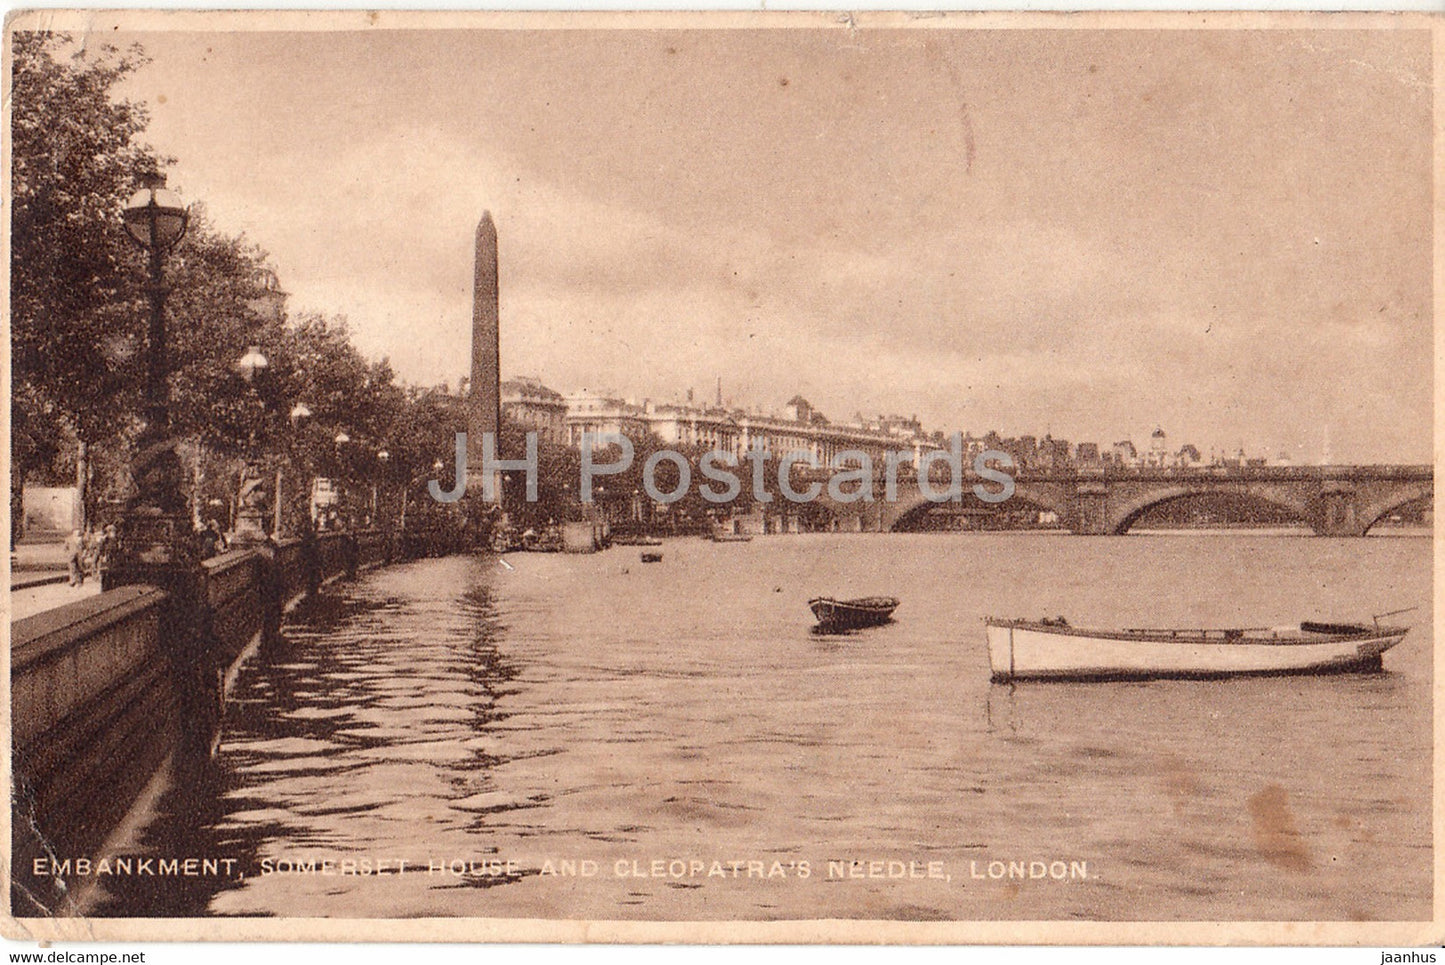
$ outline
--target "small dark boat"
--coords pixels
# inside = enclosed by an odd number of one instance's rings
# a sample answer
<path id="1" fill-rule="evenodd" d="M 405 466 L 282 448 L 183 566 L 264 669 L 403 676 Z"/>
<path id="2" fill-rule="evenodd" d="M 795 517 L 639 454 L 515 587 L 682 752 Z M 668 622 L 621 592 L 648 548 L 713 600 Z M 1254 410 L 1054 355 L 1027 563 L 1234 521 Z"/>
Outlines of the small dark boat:
<path id="1" fill-rule="evenodd" d="M 748 542 L 753 539 L 752 535 L 736 533 L 715 533 L 711 538 L 713 542 L 726 543 L 739 543 Z"/>
<path id="2" fill-rule="evenodd" d="M 613 545 L 626 546 L 659 546 L 663 545 L 663 540 L 656 537 L 641 535 L 626 535 L 622 536 L 614 536 L 612 539 Z"/>
<path id="3" fill-rule="evenodd" d="M 640 554 L 641 562 L 648 563 L 661 562 L 664 555 L 660 552 L 654 552 L 644 551 Z"/>
<path id="4" fill-rule="evenodd" d="M 837 600 L 830 597 L 821 597 L 809 600 L 809 606 L 816 617 L 820 628 L 831 630 L 849 630 L 882 624 L 890 621 L 893 612 L 901 601 L 892 597 L 870 597 L 847 600 Z"/>

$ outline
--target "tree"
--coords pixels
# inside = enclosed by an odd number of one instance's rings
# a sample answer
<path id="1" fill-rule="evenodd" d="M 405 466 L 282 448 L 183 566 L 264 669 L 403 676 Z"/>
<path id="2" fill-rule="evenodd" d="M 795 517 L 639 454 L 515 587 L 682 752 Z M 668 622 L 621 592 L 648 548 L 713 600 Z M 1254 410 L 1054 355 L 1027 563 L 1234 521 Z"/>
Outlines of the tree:
<path id="1" fill-rule="evenodd" d="M 10 475 L 11 511 L 11 549 L 23 533 L 23 486 L 27 475 L 36 468 L 53 464 L 59 454 L 59 443 L 66 432 L 64 421 L 51 402 L 36 392 L 33 386 L 16 380 L 12 388 L 10 437 L 11 449 Z"/>
<path id="2" fill-rule="evenodd" d="M 20 31 L 13 35 L 11 300 L 12 322 L 12 491 L 17 493 L 27 474 L 66 463 L 69 448 L 78 480 L 93 476 L 86 452 L 99 454 L 107 493 L 123 491 L 123 475 L 139 425 L 147 300 L 144 254 L 125 234 L 120 212 L 137 187 L 137 174 L 170 163 L 137 141 L 149 121 L 144 105 L 115 98 L 115 85 L 147 61 L 142 49 L 78 44 L 65 34 Z M 368 362 L 351 343 L 344 319 L 306 313 L 294 322 L 255 310 L 266 269 L 266 253 L 246 239 L 217 232 L 199 204 L 193 206 L 187 236 L 166 258 L 171 428 L 192 467 L 196 499 L 221 498 L 239 467 L 253 462 L 306 480 L 319 473 L 353 479 L 367 487 L 409 483 L 437 457 L 452 451 L 452 433 L 463 426 L 461 397 L 439 390 L 409 390 L 398 383 L 388 361 Z M 270 363 L 260 377 L 248 382 L 239 375 L 236 362 L 251 344 L 260 347 Z M 314 417 L 304 426 L 290 425 L 290 410 L 304 401 Z M 344 428 L 355 444 L 338 449 L 332 439 Z"/>
<path id="3" fill-rule="evenodd" d="M 273 447 L 291 406 L 285 399 L 293 388 L 285 355 L 286 331 L 283 318 L 265 316 L 254 308 L 266 270 L 266 253 L 244 239 L 219 233 L 212 228 L 202 205 L 192 205 L 188 236 L 167 261 L 167 282 L 171 290 L 167 300 L 168 332 L 172 362 L 169 384 L 171 425 L 176 436 L 188 437 L 214 451 L 233 457 L 255 456 Z M 268 367 L 254 380 L 243 379 L 237 363 L 250 345 L 258 346 L 268 358 Z"/>
<path id="4" fill-rule="evenodd" d="M 65 432 L 79 441 L 80 479 L 86 478 L 84 444 L 127 429 L 138 383 L 135 346 L 141 316 L 119 215 L 137 170 L 160 163 L 150 150 L 134 142 L 148 120 L 142 105 L 112 98 L 113 86 L 145 61 L 138 47 L 123 52 L 109 44 L 80 48 L 66 34 L 16 31 L 12 39 L 12 186 L 11 277 L 13 420 L 31 437 Z M 12 453 L 13 471 L 22 482 L 28 471 L 43 467 L 55 446 L 26 444 Z"/>
<path id="5" fill-rule="evenodd" d="M 549 524 L 584 519 L 585 513 L 579 501 L 580 455 L 576 448 L 538 439 L 538 476 L 537 499 L 529 502 L 526 497 L 526 473 L 519 471 L 505 473 L 504 478 L 504 503 L 513 526 L 518 530 L 541 529 Z M 504 413 L 498 443 L 500 458 L 510 460 L 525 458 L 527 426 L 517 423 Z"/>
<path id="6" fill-rule="evenodd" d="M 106 457 L 126 451 L 136 432 L 146 348 L 143 333 L 146 305 L 144 253 L 127 238 L 120 216 L 142 170 L 157 170 L 166 161 L 135 141 L 148 123 L 145 106 L 113 97 L 114 86 L 146 61 L 142 49 L 77 44 L 65 34 L 23 32 L 15 34 L 13 76 L 12 352 L 17 422 L 29 437 L 14 462 L 19 478 L 55 460 L 54 446 L 29 444 L 37 435 L 66 435 L 76 444 L 79 481 L 90 477 L 86 453 L 104 447 Z M 267 320 L 249 306 L 258 294 L 266 255 L 248 242 L 213 231 L 198 205 L 193 208 L 187 238 L 167 258 L 167 313 L 172 365 L 170 384 L 172 424 L 176 435 L 226 455 L 239 455 L 276 420 L 266 384 L 251 388 L 236 376 L 235 362 L 247 345 L 278 340 L 280 320 Z"/>
<path id="7" fill-rule="evenodd" d="M 126 342 L 139 336 L 141 315 L 120 215 L 139 169 L 159 163 L 149 150 L 132 142 L 147 124 L 143 106 L 111 98 L 113 86 L 145 61 L 137 47 L 123 53 L 107 45 L 78 50 L 66 34 L 19 32 L 13 37 L 12 108 L 12 239 L 11 262 L 12 359 L 15 378 L 54 403 L 83 435 L 95 437 L 114 427 L 122 407 L 100 403 L 135 382 L 134 356 Z"/>
<path id="8" fill-rule="evenodd" d="M 456 433 L 466 430 L 466 418 L 463 398 L 450 393 L 446 386 L 425 387 L 398 387 L 400 397 L 383 438 L 390 456 L 382 476 L 396 503 L 395 516 L 399 524 L 435 513 L 437 505 L 427 493 L 427 481 L 437 477 L 442 485 L 448 485 L 453 466 Z M 439 459 L 445 468 L 435 473 L 433 466 Z"/>

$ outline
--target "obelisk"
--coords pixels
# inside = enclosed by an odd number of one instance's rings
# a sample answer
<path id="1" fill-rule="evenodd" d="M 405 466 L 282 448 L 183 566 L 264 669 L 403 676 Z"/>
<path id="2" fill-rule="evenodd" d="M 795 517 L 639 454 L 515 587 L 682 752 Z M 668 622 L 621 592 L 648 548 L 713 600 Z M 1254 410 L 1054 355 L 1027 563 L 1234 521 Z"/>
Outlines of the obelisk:
<path id="1" fill-rule="evenodd" d="M 494 451 L 499 448 L 500 406 L 499 365 L 499 300 L 497 234 L 490 212 L 484 211 L 476 230 L 471 375 L 467 409 L 468 415 L 468 490 L 480 494 L 482 490 L 483 440 L 487 434 L 494 440 Z M 494 477 L 492 502 L 501 503 L 500 479 Z"/>

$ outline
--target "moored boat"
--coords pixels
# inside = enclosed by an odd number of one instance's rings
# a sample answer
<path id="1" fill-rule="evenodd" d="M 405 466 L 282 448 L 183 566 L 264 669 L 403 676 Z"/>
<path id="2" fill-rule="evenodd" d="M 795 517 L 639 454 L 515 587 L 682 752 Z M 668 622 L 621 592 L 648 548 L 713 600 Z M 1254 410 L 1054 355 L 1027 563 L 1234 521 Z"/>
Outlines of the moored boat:
<path id="1" fill-rule="evenodd" d="M 614 535 L 612 538 L 613 545 L 624 546 L 659 546 L 663 545 L 663 540 L 656 537 L 641 535 Z"/>
<path id="2" fill-rule="evenodd" d="M 829 597 L 819 597 L 809 601 L 810 608 L 817 619 L 819 628 L 827 630 L 848 630 L 887 623 L 900 602 L 896 597 L 870 597 L 845 600 L 839 600 Z"/>
<path id="3" fill-rule="evenodd" d="M 1007 620 L 990 618 L 985 621 L 992 680 L 1092 680 L 1131 679 L 1163 677 L 1208 678 L 1241 675 L 1308 674 L 1382 670 L 1382 653 L 1400 642 L 1409 627 L 1309 622 L 1277 628 L 1204 629 L 1167 629 L 1137 628 L 1102 630 L 1071 627 L 1065 620 Z"/>

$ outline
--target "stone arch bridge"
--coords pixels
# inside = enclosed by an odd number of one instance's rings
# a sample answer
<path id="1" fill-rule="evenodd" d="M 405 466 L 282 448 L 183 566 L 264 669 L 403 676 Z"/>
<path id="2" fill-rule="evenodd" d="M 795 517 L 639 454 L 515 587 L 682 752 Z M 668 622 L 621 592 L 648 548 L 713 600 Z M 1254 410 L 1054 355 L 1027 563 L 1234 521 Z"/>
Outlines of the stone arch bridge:
<path id="1" fill-rule="evenodd" d="M 1151 508 L 1179 499 L 1210 494 L 1229 494 L 1273 505 L 1309 525 L 1318 536 L 1363 536 L 1375 523 L 1404 506 L 1433 498 L 1433 470 L 1432 466 L 1401 466 L 1204 468 L 1191 470 L 1023 471 L 1016 474 L 1013 499 L 1055 513 L 1062 524 L 1077 535 L 1123 534 Z M 841 529 L 873 531 L 911 530 L 925 513 L 957 511 L 964 504 L 990 509 L 975 501 L 971 489 L 979 479 L 970 475 L 964 480 L 964 498 L 944 505 L 925 498 L 917 480 L 902 476 L 897 481 L 896 498 L 888 501 L 882 479 L 874 482 L 872 501 L 838 502 L 824 495 L 817 501 Z M 944 491 L 946 476 L 937 476 L 933 490 Z"/>

